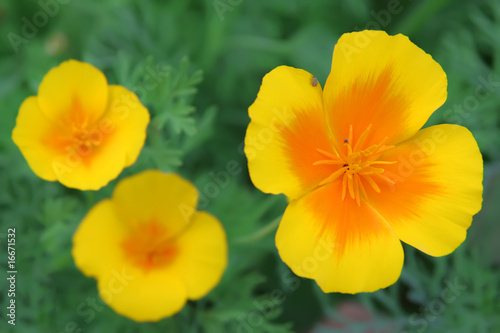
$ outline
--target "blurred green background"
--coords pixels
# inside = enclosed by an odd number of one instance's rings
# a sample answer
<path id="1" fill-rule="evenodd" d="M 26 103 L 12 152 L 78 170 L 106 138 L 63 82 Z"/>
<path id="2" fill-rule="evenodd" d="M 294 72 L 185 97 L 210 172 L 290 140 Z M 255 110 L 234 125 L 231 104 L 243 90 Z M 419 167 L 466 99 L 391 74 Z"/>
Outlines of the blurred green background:
<path id="1" fill-rule="evenodd" d="M 419 1 L 322 1 L 178 0 L 174 1 L 90 0 L 0 0 L 0 234 L 2 275 L 0 281 L 0 332 L 258 332 L 500 332 L 500 208 L 500 2 L 435 0 Z M 468 127 L 478 141 L 485 163 L 483 210 L 475 216 L 466 241 L 451 256 L 431 258 L 405 245 L 405 266 L 397 284 L 372 294 L 347 295 L 322 293 L 313 281 L 295 277 L 281 261 L 274 244 L 273 222 L 286 208 L 285 197 L 261 194 L 251 183 L 242 149 L 248 118 L 247 109 L 256 97 L 263 76 L 278 65 L 289 65 L 310 71 L 323 86 L 330 69 L 333 47 L 342 33 L 369 28 L 404 34 L 441 64 L 449 78 L 448 100 L 431 118 L 428 124 L 455 123 Z M 218 216 L 227 230 L 230 248 L 230 263 L 222 281 L 208 296 L 197 302 L 189 302 L 179 314 L 156 323 L 138 324 L 104 307 L 92 312 L 84 305 L 88 299 L 97 297 L 96 281 L 83 276 L 75 267 L 70 253 L 72 233 L 92 204 L 110 195 L 117 181 L 94 193 L 68 189 L 57 183 L 46 182 L 35 176 L 10 138 L 20 104 L 26 97 L 36 94 L 39 83 L 49 69 L 70 57 L 91 63 L 105 73 L 110 83 L 133 89 L 152 114 L 147 143 L 137 163 L 123 172 L 119 179 L 148 168 L 177 172 L 197 184 L 202 196 L 199 207 Z M 16 327 L 7 324 L 6 240 L 8 227 L 16 227 L 17 258 Z M 222 182 L 220 176 L 229 166 L 237 163 L 237 174 Z M 443 299 L 442 292 L 453 289 L 456 296 L 451 302 Z M 144 83 L 149 74 L 158 82 L 153 87 Z"/>

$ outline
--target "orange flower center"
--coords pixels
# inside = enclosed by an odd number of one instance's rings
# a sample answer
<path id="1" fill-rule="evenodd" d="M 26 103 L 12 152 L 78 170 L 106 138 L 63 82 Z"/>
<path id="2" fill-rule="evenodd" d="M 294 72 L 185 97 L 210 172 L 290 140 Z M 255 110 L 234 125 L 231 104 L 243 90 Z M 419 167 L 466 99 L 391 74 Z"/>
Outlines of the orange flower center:
<path id="1" fill-rule="evenodd" d="M 72 156 L 77 156 L 79 160 L 83 160 L 86 164 L 88 158 L 97 147 L 102 144 L 104 137 L 103 131 L 97 126 L 97 122 L 89 119 L 89 116 L 84 113 L 78 101 L 74 100 L 72 109 L 68 116 L 64 117 L 61 121 L 57 123 L 57 129 L 47 139 L 47 144 L 62 154 L 69 154 Z"/>
<path id="2" fill-rule="evenodd" d="M 394 185 L 394 181 L 382 174 L 385 170 L 381 167 L 385 164 L 393 164 L 397 161 L 384 161 L 378 159 L 386 152 L 395 147 L 392 145 L 385 145 L 386 138 L 379 143 L 363 149 L 362 148 L 372 126 L 371 123 L 362 134 L 354 146 L 353 137 L 353 129 L 351 124 L 349 131 L 349 137 L 345 139 L 341 148 L 337 151 L 333 146 L 334 154 L 320 149 L 316 150 L 328 159 L 316 161 L 313 165 L 325 164 L 338 166 L 338 168 L 329 176 L 319 183 L 320 186 L 342 178 L 342 200 L 344 200 L 348 191 L 350 198 L 355 199 L 359 207 L 361 195 L 366 199 L 367 197 L 365 186 L 367 184 L 373 188 L 377 193 L 380 193 L 380 189 L 375 179 L 382 179 Z"/>
<path id="3" fill-rule="evenodd" d="M 162 225 L 155 221 L 152 221 L 145 225 L 141 225 L 140 229 L 134 230 L 131 234 L 122 244 L 123 249 L 127 258 L 135 265 L 141 268 L 145 271 L 156 268 L 163 267 L 171 263 L 178 253 L 178 249 L 172 237 Z"/>
<path id="4" fill-rule="evenodd" d="M 83 147 L 88 147 L 92 145 L 92 143 L 88 135 L 89 131 L 88 128 L 90 127 L 87 123 L 87 121 L 80 123 L 71 123 L 69 127 L 68 136 L 68 143 L 75 148 L 80 149 Z"/>

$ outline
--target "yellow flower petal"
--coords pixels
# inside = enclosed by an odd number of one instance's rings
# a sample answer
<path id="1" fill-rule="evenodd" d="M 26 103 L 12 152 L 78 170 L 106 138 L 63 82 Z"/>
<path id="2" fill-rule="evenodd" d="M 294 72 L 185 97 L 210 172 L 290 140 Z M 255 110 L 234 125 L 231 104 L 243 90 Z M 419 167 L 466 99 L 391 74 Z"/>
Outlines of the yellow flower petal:
<path id="1" fill-rule="evenodd" d="M 56 180 L 56 176 L 50 162 L 55 157 L 58 152 L 47 148 L 45 140 L 50 135 L 55 132 L 60 132 L 60 128 L 49 121 L 41 111 L 36 97 L 33 96 L 26 99 L 22 104 L 19 111 L 16 122 L 17 124 L 12 133 L 12 139 L 19 148 L 27 161 L 30 167 L 36 175 L 43 179 L 50 181 Z"/>
<path id="2" fill-rule="evenodd" d="M 443 104 L 447 96 L 447 82 L 446 75 L 440 65 L 403 35 L 389 36 L 384 31 L 362 31 L 342 35 L 334 49 L 331 72 L 325 86 L 323 98 L 329 126 L 336 142 L 343 142 L 349 135 L 349 127 L 353 125 L 353 137 L 356 141 L 369 125 L 373 125 L 371 134 L 366 143 L 378 143 L 387 137 L 387 143 L 395 144 L 411 137 L 424 125 L 432 113 Z"/>
<path id="3" fill-rule="evenodd" d="M 102 299 L 118 313 L 138 321 L 155 321 L 174 314 L 181 310 L 188 299 L 198 299 L 206 295 L 220 280 L 227 264 L 227 241 L 223 227 L 216 218 L 206 212 L 196 212 L 197 190 L 193 185 L 175 174 L 167 174 L 154 170 L 149 170 L 121 181 L 116 187 L 112 198 L 94 206 L 81 223 L 73 238 L 73 256 L 77 267 L 86 275 L 95 277 L 98 281 L 98 288 Z"/>
<path id="4" fill-rule="evenodd" d="M 33 170 L 40 177 L 47 180 L 57 180 L 65 186 L 82 190 L 98 190 L 120 174 L 123 168 L 134 163 L 144 145 L 149 117 L 148 111 L 139 101 L 135 94 L 120 86 L 107 86 L 104 76 L 96 69 L 90 65 L 74 61 L 67 61 L 48 73 L 41 85 L 38 97 L 28 97 L 21 106 L 12 137 Z M 67 98 L 72 100 L 71 105 L 67 105 L 64 112 L 60 111 Z M 79 103 L 80 99 L 85 100 L 87 104 Z"/>
<path id="5" fill-rule="evenodd" d="M 124 249 L 124 241 L 128 239 L 134 230 L 129 224 L 119 218 L 117 208 L 110 199 L 106 199 L 94 206 L 82 221 L 73 238 L 73 247 L 72 254 L 76 265 L 85 275 L 98 278 L 98 287 L 102 300 L 119 313 L 137 321 L 155 321 L 178 312 L 184 305 L 187 299 L 185 283 L 179 279 L 179 275 L 168 266 L 161 270 L 153 270 L 143 271 L 140 267 L 136 267 L 127 255 Z M 147 231 L 143 227 L 137 234 L 138 236 Z"/>
<path id="6" fill-rule="evenodd" d="M 109 154 L 109 150 L 119 150 L 123 152 L 125 156 L 125 166 L 130 166 L 136 161 L 144 144 L 146 137 L 146 133 L 145 129 L 149 122 L 150 116 L 148 111 L 140 102 L 136 94 L 121 86 L 112 84 L 109 88 L 109 101 L 107 110 L 101 119 L 101 126 L 111 127 L 110 139 L 106 144 L 106 149 Z"/>
<path id="7" fill-rule="evenodd" d="M 257 99 L 249 108 L 250 123 L 247 130 L 245 140 L 245 153 L 248 160 L 250 176 L 255 186 L 264 192 L 276 194 L 283 193 L 291 198 L 297 198 L 312 188 L 328 175 L 328 167 L 312 165 L 323 156 L 316 149 L 329 150 L 329 141 L 322 107 L 321 88 L 319 84 L 313 82 L 313 76 L 305 71 L 285 66 L 281 66 L 268 73 L 264 78 Z"/>
<path id="8" fill-rule="evenodd" d="M 65 153 L 52 162 L 59 181 L 66 186 L 85 190 L 89 189 L 97 190 L 119 175 L 124 167 L 134 164 L 144 144 L 146 136 L 146 128 L 149 122 L 149 114 L 147 110 L 139 101 L 134 93 L 121 86 L 109 86 L 109 105 L 104 114 L 86 134 L 87 143 L 80 145 L 75 148 L 63 141 L 63 145 Z"/>
<path id="9" fill-rule="evenodd" d="M 127 178 L 123 180 L 116 186 L 112 199 L 120 218 L 127 223 L 132 226 L 140 225 L 144 221 L 154 220 L 165 226 L 172 234 L 176 234 L 190 223 L 198 200 L 198 191 L 193 185 L 176 174 L 166 174 L 156 170 L 148 170 L 138 174 Z"/>
<path id="10" fill-rule="evenodd" d="M 204 296 L 218 284 L 227 265 L 227 242 L 225 232 L 221 224 L 216 218 L 209 214 L 204 212 L 199 212 L 193 216 L 192 221 L 185 231 L 178 236 L 177 245 L 180 250 L 172 269 L 179 271 L 186 286 L 187 293 L 187 297 L 192 300 L 198 299 Z"/>
<path id="11" fill-rule="evenodd" d="M 247 131 L 246 149 L 252 181 L 262 192 L 285 193 L 291 200 L 276 235 L 276 245 L 283 260 L 298 275 L 314 279 L 325 292 L 337 291 L 351 293 L 377 290 L 395 282 L 399 276 L 404 256 L 398 238 L 431 255 L 444 255 L 454 250 L 463 240 L 473 215 L 481 208 L 482 161 L 477 145 L 467 130 L 454 126 L 435 127 L 418 132 L 432 113 L 446 101 L 447 78 L 441 67 L 427 54 L 401 35 L 389 36 L 383 31 L 363 31 L 343 35 L 335 46 L 331 71 L 323 92 L 324 121 L 317 103 L 320 98 L 314 95 L 320 91 L 304 84 L 312 78 L 298 69 L 295 76 L 279 68 L 266 76 L 256 101 L 249 109 L 251 121 Z M 276 127 L 270 110 L 285 105 L 291 111 L 284 126 Z M 256 138 L 274 125 L 279 135 L 268 136 L 273 139 L 259 149 Z M 317 87 L 317 81 L 311 80 L 311 86 Z M 327 125 L 327 130 L 323 130 L 323 120 Z"/>
<path id="12" fill-rule="evenodd" d="M 73 237 L 73 245 L 72 254 L 76 265 L 85 275 L 98 278 L 105 274 L 110 268 L 116 265 L 122 266 L 127 262 L 121 244 L 128 234 L 128 227 L 118 217 L 116 213 L 115 208 L 111 200 L 107 199 L 100 202 L 91 209 L 81 222 Z"/>
<path id="13" fill-rule="evenodd" d="M 341 200 L 341 182 L 334 182 L 309 193 L 297 200 L 290 202 L 283 217 L 276 235 L 276 245 L 283 261 L 299 276 L 315 279 L 324 292 L 338 292 L 347 293 L 370 292 L 386 287 L 394 283 L 400 275 L 403 263 L 403 250 L 400 242 L 389 226 L 386 220 L 372 208 L 363 201 L 359 207 L 354 200 Z"/>
<path id="14" fill-rule="evenodd" d="M 84 122 L 93 123 L 105 112 L 108 96 L 108 88 L 107 81 L 103 73 L 93 66 L 89 64 L 74 60 L 69 60 L 50 70 L 43 79 L 39 87 L 38 96 L 38 102 L 41 109 L 47 118 L 63 126 L 68 122 Z"/>
<path id="15" fill-rule="evenodd" d="M 66 186 L 83 190 L 97 190 L 119 175 L 125 166 L 132 164 L 137 158 L 144 143 L 146 135 L 146 128 L 149 122 L 149 113 L 138 100 L 135 94 L 120 86 L 110 86 L 110 104 L 106 112 L 86 134 L 86 142 L 75 147 L 65 141 L 58 143 L 61 154 L 52 160 L 53 168 L 59 181 Z"/>
<path id="16" fill-rule="evenodd" d="M 384 174 L 396 183 L 381 182 L 381 193 L 373 193 L 373 189 L 368 189 L 368 196 L 371 205 L 381 213 L 401 240 L 430 255 L 441 256 L 451 253 L 465 240 L 467 228 L 471 225 L 472 216 L 480 210 L 482 201 L 482 192 L 483 166 L 481 153 L 472 135 L 466 128 L 455 125 L 438 125 L 421 130 L 412 138 L 398 145 L 394 150 L 387 152 L 386 158 L 396 160 L 396 164 L 388 165 Z"/>
<path id="17" fill-rule="evenodd" d="M 152 271 L 145 274 L 136 270 L 130 269 L 130 266 L 118 267 L 110 270 L 98 281 L 98 289 L 102 300 L 106 303 L 118 313 L 139 322 L 150 321 L 157 321 L 165 317 L 170 316 L 180 311 L 185 304 L 187 300 L 184 283 L 178 278 L 174 276 L 168 271 Z"/>

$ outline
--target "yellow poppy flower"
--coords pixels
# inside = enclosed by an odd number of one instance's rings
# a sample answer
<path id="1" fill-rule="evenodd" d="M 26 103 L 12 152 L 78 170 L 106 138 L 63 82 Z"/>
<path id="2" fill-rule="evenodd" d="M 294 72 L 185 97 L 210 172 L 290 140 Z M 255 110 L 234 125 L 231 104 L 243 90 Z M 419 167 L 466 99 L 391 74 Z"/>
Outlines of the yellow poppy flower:
<path id="1" fill-rule="evenodd" d="M 256 100 L 249 108 L 250 123 L 245 137 L 245 150 L 252 182 L 263 192 L 275 194 L 283 193 L 288 197 L 289 203 L 276 234 L 276 245 L 282 259 L 297 275 L 315 280 L 324 292 L 371 292 L 392 284 L 399 278 L 403 263 L 402 241 L 432 256 L 444 256 L 455 250 L 464 240 L 473 215 L 480 210 L 482 201 L 482 157 L 473 136 L 466 128 L 454 125 L 439 125 L 420 130 L 433 112 L 443 104 L 447 96 L 447 80 L 444 71 L 432 58 L 402 35 L 390 36 L 380 30 L 343 34 L 334 49 L 331 71 L 323 91 L 315 77 L 304 70 L 282 66 L 265 75 Z"/>
<path id="2" fill-rule="evenodd" d="M 227 264 L 227 242 L 225 232 L 219 220 L 206 212 L 194 210 L 198 199 L 198 192 L 192 184 L 175 174 L 167 174 L 154 170 L 149 170 L 123 180 L 117 185 L 111 199 L 104 200 L 94 206 L 82 221 L 74 235 L 72 254 L 76 265 L 85 275 L 96 278 L 101 299 L 118 313 L 137 321 L 156 321 L 179 312 L 188 299 L 196 300 L 206 295 L 220 280 Z"/>
<path id="3" fill-rule="evenodd" d="M 147 110 L 140 102 L 134 93 L 119 85 L 109 85 L 103 73 L 89 64 L 73 60 L 69 60 L 50 70 L 43 79 L 39 87 L 38 95 L 26 98 L 20 108 L 12 138 L 21 151 L 31 168 L 40 178 L 50 181 L 57 180 L 65 186 L 82 190 L 97 190 L 116 178 L 124 168 L 133 164 L 137 158 L 145 142 L 147 126 L 150 118 Z"/>

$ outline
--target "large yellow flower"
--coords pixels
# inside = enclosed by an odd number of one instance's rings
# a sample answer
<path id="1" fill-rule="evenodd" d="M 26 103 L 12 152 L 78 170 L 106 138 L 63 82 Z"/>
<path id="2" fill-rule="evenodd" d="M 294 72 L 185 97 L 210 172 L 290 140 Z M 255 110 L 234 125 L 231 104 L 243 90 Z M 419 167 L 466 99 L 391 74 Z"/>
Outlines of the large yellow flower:
<path id="1" fill-rule="evenodd" d="M 146 136 L 146 128 L 149 122 L 149 113 L 134 93 L 121 86 L 108 84 L 104 74 L 91 65 L 70 59 L 47 73 L 39 86 L 38 95 L 29 97 L 22 103 L 12 135 L 13 140 L 19 148 L 33 171 L 41 178 L 50 181 L 57 180 L 68 187 L 84 190 L 96 190 L 104 186 L 111 180 L 117 177 L 124 168 L 134 163 L 143 147 Z"/>
<path id="2" fill-rule="evenodd" d="M 220 280 L 227 264 L 227 242 L 225 232 L 219 220 L 206 212 L 195 211 L 195 206 L 198 200 L 198 192 L 193 185 L 175 174 L 165 174 L 159 171 L 150 170 L 123 180 L 117 185 L 111 199 L 103 200 L 91 209 L 78 228 L 73 238 L 73 248 L 72 253 L 77 267 L 86 275 L 97 279 L 99 292 L 102 300 L 119 313 L 137 321 L 155 321 L 180 311 L 188 299 L 195 300 L 205 296 Z"/>
<path id="3" fill-rule="evenodd" d="M 448 255 L 463 242 L 474 214 L 480 210 L 482 199 L 482 157 L 473 136 L 466 128 L 454 125 L 439 125 L 420 130 L 432 113 L 445 102 L 447 94 L 447 78 L 441 67 L 432 58 L 402 35 L 390 36 L 380 30 L 343 34 L 334 49 L 331 71 L 323 91 L 315 78 L 306 71 L 284 66 L 276 68 L 264 77 L 257 99 L 248 109 L 251 120 L 246 133 L 245 148 L 252 182 L 262 191 L 275 194 L 284 193 L 290 200 L 276 235 L 276 245 L 283 261 L 298 275 L 316 280 L 323 291 L 352 293 L 373 291 L 393 284 L 399 277 L 403 263 L 403 252 L 400 240 L 432 256 Z"/>

